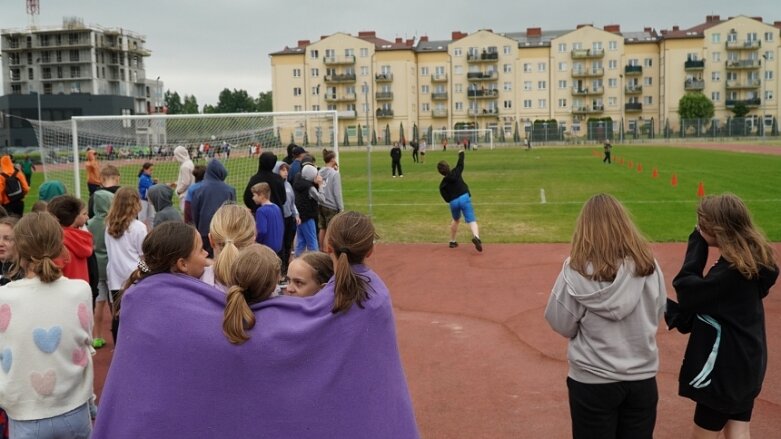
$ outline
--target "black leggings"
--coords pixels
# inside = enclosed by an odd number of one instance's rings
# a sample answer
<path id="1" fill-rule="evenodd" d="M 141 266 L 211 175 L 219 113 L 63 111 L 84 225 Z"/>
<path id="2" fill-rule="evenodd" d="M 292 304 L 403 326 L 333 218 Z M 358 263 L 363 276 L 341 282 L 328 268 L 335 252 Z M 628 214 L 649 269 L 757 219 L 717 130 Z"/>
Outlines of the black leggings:
<path id="1" fill-rule="evenodd" d="M 392 174 L 394 177 L 397 173 L 398 170 L 398 175 L 403 175 L 403 174 L 400 161 L 394 161 L 396 160 L 392 161 Z"/>

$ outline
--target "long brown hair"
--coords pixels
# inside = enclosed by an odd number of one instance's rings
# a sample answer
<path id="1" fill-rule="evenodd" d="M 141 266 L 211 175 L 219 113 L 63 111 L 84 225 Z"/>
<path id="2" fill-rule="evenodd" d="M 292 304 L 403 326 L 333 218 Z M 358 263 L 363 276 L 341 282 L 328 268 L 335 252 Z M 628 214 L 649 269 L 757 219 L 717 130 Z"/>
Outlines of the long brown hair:
<path id="1" fill-rule="evenodd" d="M 335 297 L 331 313 L 337 313 L 349 310 L 354 303 L 363 308 L 362 302 L 368 299 L 368 284 L 364 277 L 360 276 L 353 271 L 351 265 L 363 263 L 366 257 L 371 253 L 376 235 L 374 227 L 369 217 L 354 211 L 345 211 L 334 216 L 328 227 L 325 240 L 331 248 L 336 257 L 336 261 L 334 265 Z"/>
<path id="2" fill-rule="evenodd" d="M 649 243 L 641 234 L 633 222 L 624 206 L 614 196 L 607 194 L 598 194 L 591 197 L 584 205 L 576 222 L 576 227 L 573 236 L 570 257 L 570 266 L 584 277 L 598 281 L 610 281 L 614 280 L 620 266 L 628 258 L 634 262 L 636 276 L 648 276 L 655 271 L 655 262 Z"/>
<path id="3" fill-rule="evenodd" d="M 243 343 L 249 339 L 246 331 L 253 328 L 256 322 L 255 316 L 249 305 L 268 299 L 273 292 L 279 280 L 281 263 L 275 252 L 266 246 L 258 244 L 251 244 L 240 251 L 232 266 L 232 281 L 226 297 L 226 303 L 223 322 L 223 331 L 230 343 L 239 344 Z"/>
<path id="4" fill-rule="evenodd" d="M 138 214 L 141 210 L 140 197 L 136 189 L 129 187 L 122 187 L 116 192 L 110 208 L 105 220 L 106 226 L 106 230 L 110 236 L 119 239 L 127 230 L 133 220 L 137 218 Z"/>
<path id="5" fill-rule="evenodd" d="M 314 272 L 314 278 L 317 283 L 322 285 L 328 282 L 334 273 L 334 266 L 333 261 L 328 254 L 318 251 L 311 252 L 305 252 L 298 258 L 311 267 Z"/>
<path id="6" fill-rule="evenodd" d="M 246 207 L 235 204 L 224 204 L 215 212 L 210 224 L 209 234 L 215 246 L 219 248 L 214 260 L 213 269 L 215 280 L 222 285 L 230 285 L 232 264 L 237 257 L 241 249 L 255 242 L 256 236 L 256 228 L 255 221 L 250 211 Z"/>
<path id="7" fill-rule="evenodd" d="M 23 216 L 14 227 L 14 236 L 16 249 L 15 266 L 25 268 L 28 272 L 32 271 L 44 284 L 54 282 L 62 276 L 62 269 L 52 261 L 63 253 L 63 230 L 55 217 L 47 212 L 40 213 L 32 212 Z"/>
<path id="8" fill-rule="evenodd" d="M 773 268 L 775 266 L 773 250 L 763 235 L 754 225 L 749 210 L 741 199 L 733 194 L 724 194 L 705 196 L 701 201 L 697 210 L 698 224 L 702 231 L 714 237 L 721 252 L 722 257 L 748 279 L 752 279 L 758 276 L 761 267 Z"/>

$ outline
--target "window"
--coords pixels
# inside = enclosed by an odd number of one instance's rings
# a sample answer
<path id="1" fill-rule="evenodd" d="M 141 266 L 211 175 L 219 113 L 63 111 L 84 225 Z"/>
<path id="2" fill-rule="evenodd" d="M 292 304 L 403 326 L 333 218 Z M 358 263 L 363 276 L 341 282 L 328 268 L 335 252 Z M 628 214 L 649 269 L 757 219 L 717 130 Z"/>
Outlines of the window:
<path id="1" fill-rule="evenodd" d="M 608 81 L 608 87 L 611 88 L 616 88 L 617 86 L 618 80 L 615 78 L 609 78 Z"/>
<path id="2" fill-rule="evenodd" d="M 346 48 L 344 52 L 346 57 L 353 57 L 354 55 L 354 49 L 350 48 Z"/>
<path id="3" fill-rule="evenodd" d="M 608 97 L 608 106 L 611 107 L 616 107 L 617 105 L 617 98 L 615 97 Z"/>
<path id="4" fill-rule="evenodd" d="M 426 77 L 424 76 L 429 76 L 429 68 L 427 67 L 421 67 L 420 70 L 420 76 Z"/>
<path id="5" fill-rule="evenodd" d="M 546 99 L 539 99 L 538 102 L 538 107 L 542 109 L 546 108 Z"/>
<path id="6" fill-rule="evenodd" d="M 460 84 L 454 84 L 454 92 L 457 93 L 463 93 L 463 84 L 458 83 Z"/>
<path id="7" fill-rule="evenodd" d="M 772 70 L 766 70 L 764 74 L 764 79 L 767 81 L 773 80 L 774 75 Z"/>
<path id="8" fill-rule="evenodd" d="M 511 73 L 512 71 L 512 69 L 511 64 L 504 64 L 503 67 L 503 72 L 506 73 Z"/>
<path id="9" fill-rule="evenodd" d="M 361 76 L 368 76 L 369 74 L 369 67 L 367 66 L 361 66 Z"/>
<path id="10" fill-rule="evenodd" d="M 391 67 L 390 65 L 382 65 L 380 69 L 380 72 L 385 75 L 390 75 L 392 74 Z"/>
<path id="11" fill-rule="evenodd" d="M 617 49 L 617 41 L 609 41 L 608 45 L 608 49 L 611 51 L 616 51 Z"/>
<path id="12" fill-rule="evenodd" d="M 300 105 L 294 105 L 294 111 L 303 111 L 303 107 Z"/>
<path id="13" fill-rule="evenodd" d="M 504 100 L 503 104 L 505 109 L 511 109 L 512 107 L 512 101 L 510 100 Z"/>
<path id="14" fill-rule="evenodd" d="M 532 87 L 532 81 L 524 81 L 524 85 L 523 86 L 525 91 L 531 91 Z"/>
<path id="15" fill-rule="evenodd" d="M 764 35 L 764 39 L 766 42 L 770 42 L 774 40 L 773 39 L 774 32 L 765 32 Z"/>
<path id="16" fill-rule="evenodd" d="M 360 48 L 359 54 L 360 52 L 360 57 L 368 57 L 369 52 L 368 48 Z"/>
<path id="17" fill-rule="evenodd" d="M 463 75 L 463 66 L 461 65 L 455 65 L 453 69 L 455 75 Z"/>
<path id="18" fill-rule="evenodd" d="M 719 82 L 720 80 L 720 72 L 718 71 L 713 71 L 712 74 L 711 80 L 715 82 Z"/>
<path id="19" fill-rule="evenodd" d="M 421 111 L 424 113 L 426 113 L 430 111 L 430 104 L 428 103 L 423 103 L 421 107 Z"/>
<path id="20" fill-rule="evenodd" d="M 561 89 L 566 89 L 567 87 L 567 80 L 559 80 L 558 83 L 558 88 Z"/>
<path id="21" fill-rule="evenodd" d="M 567 99 L 561 98 L 563 99 L 558 99 L 558 107 L 561 108 L 566 108 L 567 106 Z"/>
<path id="22" fill-rule="evenodd" d="M 302 91 L 300 87 L 294 87 L 293 90 L 293 95 L 296 96 L 300 96 Z"/>
<path id="23" fill-rule="evenodd" d="M 503 87 L 504 91 L 511 91 L 512 89 L 512 83 L 510 82 L 504 82 Z"/>
<path id="24" fill-rule="evenodd" d="M 316 105 L 312 105 L 312 111 L 320 111 L 320 105 L 314 104 Z"/>
<path id="25" fill-rule="evenodd" d="M 319 95 L 320 87 L 319 85 L 312 87 L 312 95 L 316 96 Z"/>
<path id="26" fill-rule="evenodd" d="M 511 54 L 511 51 L 512 47 L 510 46 L 503 46 L 503 53 L 507 55 Z"/>
<path id="27" fill-rule="evenodd" d="M 523 66 L 523 72 L 525 73 L 529 73 L 533 70 L 532 69 L 531 63 L 524 63 Z"/>
<path id="28" fill-rule="evenodd" d="M 547 89 L 547 81 L 538 81 L 538 90 L 543 90 Z"/>
<path id="29" fill-rule="evenodd" d="M 319 55 L 319 51 L 317 50 L 310 50 L 310 58 L 313 59 L 318 59 Z"/>
<path id="30" fill-rule="evenodd" d="M 32 68 L 28 68 L 28 79 L 30 80 L 34 80 L 34 69 Z"/>
<path id="31" fill-rule="evenodd" d="M 772 91 L 766 90 L 764 93 L 764 100 L 767 101 L 771 101 L 773 100 L 773 96 Z"/>
<path id="32" fill-rule="evenodd" d="M 453 54 L 455 55 L 453 56 L 459 57 L 463 56 L 461 48 L 454 48 Z"/>
<path id="33" fill-rule="evenodd" d="M 543 62 L 539 63 L 538 64 L 538 72 L 545 72 L 546 70 L 546 66 L 547 64 Z"/>
<path id="34" fill-rule="evenodd" d="M 523 107 L 526 108 L 532 108 L 532 100 L 530 99 L 525 99 L 523 102 Z"/>
<path id="35" fill-rule="evenodd" d="M 631 66 L 639 66 L 639 60 L 637 59 L 629 59 L 628 61 L 628 65 Z M 690 57 L 689 59 L 691 59 Z"/>
<path id="36" fill-rule="evenodd" d="M 644 104 L 647 105 L 652 105 L 653 103 L 653 97 L 651 96 L 644 96 L 643 101 Z"/>
<path id="37" fill-rule="evenodd" d="M 333 49 L 326 49 L 325 52 L 325 57 L 328 58 L 334 58 L 335 56 L 335 50 Z"/>
<path id="38" fill-rule="evenodd" d="M 559 62 L 558 67 L 558 71 L 563 72 L 567 71 L 568 67 L 568 66 L 567 62 Z"/>
<path id="39" fill-rule="evenodd" d="M 652 67 L 653 63 L 653 59 L 651 58 L 645 58 L 644 61 L 644 67 Z"/>
<path id="40" fill-rule="evenodd" d="M 711 93 L 711 100 L 714 102 L 719 102 L 720 100 L 720 93 L 719 91 L 715 91 Z"/>
<path id="41" fill-rule="evenodd" d="M 440 76 L 445 75 L 445 67 L 443 66 L 436 66 L 435 69 L 435 74 Z"/>
<path id="42" fill-rule="evenodd" d="M 79 78 L 81 77 L 80 70 L 81 70 L 79 66 L 72 66 L 70 70 L 71 72 L 71 78 Z M 123 77 L 124 75 L 124 70 L 123 72 Z"/>
<path id="43" fill-rule="evenodd" d="M 574 42 L 572 46 L 573 50 L 578 50 L 582 49 L 582 43 L 578 42 Z"/>
<path id="44" fill-rule="evenodd" d="M 456 102 L 455 105 L 455 110 L 458 111 L 463 111 L 463 102 Z"/>
<path id="45" fill-rule="evenodd" d="M 750 42 L 754 42 L 757 41 L 757 33 L 755 32 L 751 32 L 747 33 L 746 41 Z"/>
<path id="46" fill-rule="evenodd" d="M 727 34 L 727 41 L 730 42 L 736 42 L 737 40 L 737 33 L 735 32 L 731 32 Z"/>
<path id="47" fill-rule="evenodd" d="M 297 68 L 296 68 L 294 69 L 293 70 L 293 77 L 300 77 L 301 75 L 301 69 Z"/>
<path id="48" fill-rule="evenodd" d="M 618 61 L 616 60 L 609 60 L 608 62 L 608 66 L 609 70 L 613 70 L 617 69 L 618 63 Z"/>
<path id="49" fill-rule="evenodd" d="M 428 94 L 430 89 L 429 85 L 422 85 L 421 88 L 421 94 Z"/>
<path id="50" fill-rule="evenodd" d="M 716 44 L 720 43 L 720 33 L 715 33 L 711 34 L 711 42 Z"/>
<path id="51" fill-rule="evenodd" d="M 774 59 L 774 52 L 772 51 L 766 51 L 763 56 L 767 61 L 770 61 Z"/>
<path id="52" fill-rule="evenodd" d="M 558 46 L 558 52 L 561 53 L 566 53 L 567 51 L 567 44 L 565 43 L 559 43 Z"/>
<path id="53" fill-rule="evenodd" d="M 720 62 L 720 52 L 712 52 L 712 61 L 715 62 Z"/>
<path id="54" fill-rule="evenodd" d="M 593 42 L 592 45 L 592 49 L 595 51 L 599 51 L 603 49 L 603 45 L 602 42 Z"/>
<path id="55" fill-rule="evenodd" d="M 643 82 L 645 86 L 651 86 L 652 84 L 652 77 L 645 77 Z"/>
<path id="56" fill-rule="evenodd" d="M 319 69 L 317 68 L 312 68 L 311 71 L 311 76 L 314 77 L 318 77 L 319 75 Z"/>

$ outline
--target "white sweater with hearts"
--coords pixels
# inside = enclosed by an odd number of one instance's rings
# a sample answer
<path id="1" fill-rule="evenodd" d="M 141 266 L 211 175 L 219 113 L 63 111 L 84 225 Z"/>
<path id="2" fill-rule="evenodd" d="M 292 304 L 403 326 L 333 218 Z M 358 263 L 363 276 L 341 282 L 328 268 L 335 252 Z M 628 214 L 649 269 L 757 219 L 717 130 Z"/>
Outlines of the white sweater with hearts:
<path id="1" fill-rule="evenodd" d="M 44 419 L 64 414 L 88 402 L 93 393 L 92 324 L 91 290 L 88 284 L 82 280 L 72 280 L 64 277 L 45 285 L 37 277 L 14 281 L 0 288 L 0 405 L 7 413 L 10 418 L 18 421 Z"/>

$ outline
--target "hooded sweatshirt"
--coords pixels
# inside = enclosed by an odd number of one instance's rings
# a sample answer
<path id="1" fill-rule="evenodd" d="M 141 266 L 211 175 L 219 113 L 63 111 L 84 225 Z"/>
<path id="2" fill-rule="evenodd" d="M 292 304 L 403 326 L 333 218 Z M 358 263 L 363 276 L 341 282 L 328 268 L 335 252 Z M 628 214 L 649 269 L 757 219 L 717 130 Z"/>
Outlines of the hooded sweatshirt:
<path id="1" fill-rule="evenodd" d="M 23 192 L 26 195 L 29 191 L 29 186 L 23 173 L 19 172 L 15 167 L 9 155 L 0 156 L 0 172 L 5 175 L 8 176 L 16 175 L 16 177 L 19 181 Z M 3 176 L 0 180 L 0 204 L 5 205 L 11 203 L 5 192 L 5 186 L 6 180 Z"/>
<path id="2" fill-rule="evenodd" d="M 39 188 L 39 200 L 47 202 L 56 197 L 62 195 L 66 193 L 66 189 L 62 182 L 58 180 L 50 180 L 43 183 Z"/>
<path id="3" fill-rule="evenodd" d="M 95 151 L 91 150 L 87 152 L 87 162 L 85 166 L 87 173 L 87 183 L 95 185 L 101 185 L 100 172 L 100 166 L 97 160 L 97 155 Z"/>
<path id="4" fill-rule="evenodd" d="M 189 153 L 186 147 L 179 145 L 174 150 L 174 156 L 180 164 L 179 173 L 176 183 L 176 193 L 180 198 L 184 196 L 189 186 L 195 181 L 193 174 L 194 164 L 190 158 Z"/>
<path id="5" fill-rule="evenodd" d="M 324 166 L 318 171 L 323 180 L 322 190 L 324 198 L 321 206 L 340 212 L 344 210 L 344 206 L 342 197 L 341 180 L 340 172 L 328 166 Z"/>
<path id="6" fill-rule="evenodd" d="M 286 196 L 286 200 L 283 206 L 282 210 L 284 218 L 287 218 L 291 216 L 298 217 L 299 215 L 298 211 L 295 205 L 295 193 L 291 184 L 286 179 L 282 179 L 284 183 L 285 190 Z M 273 172 L 278 175 L 281 165 L 286 162 L 278 161 L 274 167 Z"/>
<path id="7" fill-rule="evenodd" d="M 568 258 L 565 262 L 552 290 L 545 313 L 545 318 L 554 330 L 569 339 L 568 349 L 569 377 L 579 383 L 596 384 L 624 381 L 637 381 L 656 377 L 659 365 L 656 335 L 659 320 L 664 311 L 666 300 L 666 291 L 664 279 L 661 269 L 656 261 L 654 273 L 644 277 L 634 275 L 635 267 L 631 259 L 625 260 L 618 269 L 614 282 L 601 282 L 588 279 L 570 267 Z"/>
<path id="8" fill-rule="evenodd" d="M 148 189 L 147 194 L 148 200 L 152 205 L 156 213 L 153 224 L 153 228 L 166 221 L 182 221 L 182 215 L 173 206 L 172 201 L 173 193 L 173 189 L 166 185 L 162 184 L 157 184 Z"/>
<path id="9" fill-rule="evenodd" d="M 87 260 L 93 251 L 93 241 L 92 234 L 88 231 L 81 230 L 73 227 L 63 227 L 63 242 L 67 253 L 64 258 L 63 275 L 70 279 L 81 279 L 88 283 L 90 279 L 88 269 Z"/>
<path id="10" fill-rule="evenodd" d="M 243 194 L 243 199 L 244 203 L 254 214 L 258 207 L 252 199 L 251 187 L 260 182 L 265 182 L 269 184 L 271 190 L 270 197 L 270 201 L 278 206 L 282 209 L 287 199 L 285 190 L 284 181 L 281 177 L 273 172 L 277 161 L 277 156 L 269 150 L 262 153 L 258 159 L 258 172 L 250 178 Z"/>
<path id="11" fill-rule="evenodd" d="M 98 190 L 93 195 L 95 215 L 88 221 L 87 226 L 88 230 L 93 236 L 93 248 L 97 261 L 99 277 L 99 281 L 107 281 L 106 269 L 108 261 L 105 237 L 105 220 L 114 198 L 114 193 L 106 190 Z"/>
<path id="12" fill-rule="evenodd" d="M 314 180 L 317 174 L 317 170 L 313 165 L 307 164 L 302 169 L 298 176 L 294 179 L 293 187 L 295 195 L 295 204 L 300 216 L 301 223 L 311 219 L 317 220 L 318 216 L 318 204 L 323 201 L 323 195 L 315 184 Z"/>
<path id="13" fill-rule="evenodd" d="M 193 222 L 202 237 L 208 235 L 211 220 L 215 212 L 227 201 L 236 201 L 236 193 L 235 189 L 224 182 L 228 175 L 228 171 L 219 160 L 213 159 L 208 163 L 205 175 L 201 185 L 193 194 L 191 207 Z"/>

